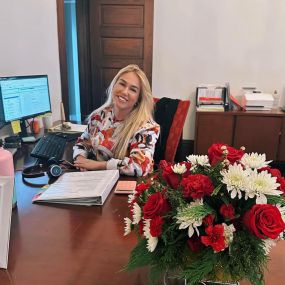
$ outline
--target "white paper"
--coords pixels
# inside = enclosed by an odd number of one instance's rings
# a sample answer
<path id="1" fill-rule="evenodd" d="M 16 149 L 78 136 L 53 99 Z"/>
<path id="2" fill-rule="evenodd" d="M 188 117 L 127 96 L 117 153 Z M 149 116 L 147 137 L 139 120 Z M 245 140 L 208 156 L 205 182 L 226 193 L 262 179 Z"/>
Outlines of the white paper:
<path id="1" fill-rule="evenodd" d="M 3 268 L 7 269 L 8 261 L 9 244 L 10 232 L 11 217 L 12 205 L 13 194 L 14 184 L 14 177 L 6 176 L 0 176 L 0 268 Z"/>
<path id="2" fill-rule="evenodd" d="M 32 201 L 37 202 L 52 202 L 73 204 L 75 202 L 74 204 L 88 204 L 93 198 L 95 202 L 92 204 L 103 204 L 105 200 L 117 181 L 119 177 L 119 170 L 103 170 L 101 171 L 94 171 L 74 172 L 66 173 L 59 178 L 56 182 L 49 186 L 47 190 L 46 190 L 36 198 Z M 97 198 L 99 198 L 99 202 L 97 202 Z"/>

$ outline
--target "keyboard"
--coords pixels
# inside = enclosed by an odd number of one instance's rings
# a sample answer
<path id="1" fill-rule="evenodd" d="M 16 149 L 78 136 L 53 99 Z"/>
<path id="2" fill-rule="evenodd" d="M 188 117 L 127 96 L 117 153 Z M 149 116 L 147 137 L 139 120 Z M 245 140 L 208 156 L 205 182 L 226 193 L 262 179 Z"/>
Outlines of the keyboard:
<path id="1" fill-rule="evenodd" d="M 65 137 L 52 134 L 47 134 L 42 137 L 35 146 L 31 153 L 31 156 L 37 158 L 41 160 L 47 160 L 53 157 L 57 160 L 61 160 L 63 156 L 64 151 L 67 140 L 67 138 Z"/>

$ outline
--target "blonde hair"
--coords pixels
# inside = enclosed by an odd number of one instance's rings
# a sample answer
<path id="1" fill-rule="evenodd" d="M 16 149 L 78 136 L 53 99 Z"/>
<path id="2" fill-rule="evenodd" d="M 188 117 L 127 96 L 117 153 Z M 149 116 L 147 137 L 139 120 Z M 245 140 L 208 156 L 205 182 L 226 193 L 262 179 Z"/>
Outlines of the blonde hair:
<path id="1" fill-rule="evenodd" d="M 100 112 L 105 108 L 113 105 L 112 98 L 112 94 L 114 86 L 121 76 L 126 73 L 133 72 L 137 75 L 140 81 L 141 85 L 140 92 L 138 100 L 133 109 L 127 118 L 121 123 L 120 129 L 117 133 L 117 142 L 114 146 L 113 150 L 114 158 L 123 159 L 127 154 L 128 150 L 129 142 L 131 138 L 134 134 L 144 123 L 153 118 L 153 110 L 154 106 L 152 94 L 149 82 L 144 72 L 136 65 L 130 64 L 119 71 L 113 79 L 109 86 L 107 90 L 107 100 L 101 107 L 93 112 Z"/>

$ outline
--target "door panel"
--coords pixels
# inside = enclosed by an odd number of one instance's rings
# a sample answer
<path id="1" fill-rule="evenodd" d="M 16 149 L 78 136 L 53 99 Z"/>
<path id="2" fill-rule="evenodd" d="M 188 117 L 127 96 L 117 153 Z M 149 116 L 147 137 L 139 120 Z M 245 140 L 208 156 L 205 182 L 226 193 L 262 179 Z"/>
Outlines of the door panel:
<path id="1" fill-rule="evenodd" d="M 105 91 L 115 74 L 122 68 L 131 63 L 139 65 L 145 72 L 151 83 L 152 59 L 153 21 L 153 0 L 77 0 L 77 15 L 79 25 L 85 25 L 79 29 L 89 32 L 79 39 L 80 84 L 81 96 L 81 110 L 83 117 L 87 116 L 93 110 L 97 108 L 105 102 Z M 85 86 L 89 83 L 89 87 Z"/>
<path id="2" fill-rule="evenodd" d="M 238 116 L 236 119 L 236 128 L 234 142 L 234 147 L 238 148 L 244 145 L 247 153 L 254 152 L 261 153 L 259 154 L 265 153 L 267 160 L 277 160 L 277 154 L 282 121 L 282 117 L 246 116 Z"/>

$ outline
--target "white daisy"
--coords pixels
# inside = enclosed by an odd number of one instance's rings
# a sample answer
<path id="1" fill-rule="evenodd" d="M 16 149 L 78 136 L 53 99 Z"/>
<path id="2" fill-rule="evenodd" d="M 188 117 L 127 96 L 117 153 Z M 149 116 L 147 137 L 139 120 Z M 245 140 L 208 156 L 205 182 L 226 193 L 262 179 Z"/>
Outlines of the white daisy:
<path id="1" fill-rule="evenodd" d="M 127 217 L 125 217 L 124 220 L 125 225 L 124 230 L 124 236 L 128 235 L 131 231 L 131 227 L 132 221 Z"/>
<path id="2" fill-rule="evenodd" d="M 210 166 L 209 161 L 209 159 L 207 155 L 190 155 L 186 157 L 187 161 L 191 163 L 192 167 L 191 165 L 191 170 L 195 169 L 197 165 L 198 166 Z"/>
<path id="3" fill-rule="evenodd" d="M 144 225 L 143 230 L 145 238 L 146 236 L 147 242 L 147 249 L 151 252 L 153 252 L 154 251 L 156 247 L 158 242 L 158 238 L 157 237 L 153 237 L 150 233 L 150 219 L 146 219 L 145 221 L 144 219 Z"/>
<path id="4" fill-rule="evenodd" d="M 133 224 L 138 224 L 140 222 L 141 218 L 141 214 L 142 212 L 140 206 L 135 202 L 133 205 Z"/>
<path id="5" fill-rule="evenodd" d="M 276 206 L 280 212 L 281 214 L 282 219 L 285 223 L 285 206 L 279 205 L 281 204 L 276 204 Z"/>
<path id="6" fill-rule="evenodd" d="M 264 154 L 253 153 L 249 154 L 245 153 L 241 159 L 241 162 L 246 168 L 257 169 L 268 166 L 269 163 L 273 161 L 266 161 L 266 155 Z"/>
<path id="7" fill-rule="evenodd" d="M 227 189 L 230 194 L 232 199 L 236 197 L 237 195 L 240 200 L 242 197 L 242 191 L 244 191 L 245 186 L 248 175 L 248 171 L 243 169 L 241 165 L 236 163 L 233 165 L 229 165 L 228 170 L 225 170 L 221 171 L 221 175 L 223 176 L 222 181 L 227 187 Z"/>
<path id="8" fill-rule="evenodd" d="M 272 177 L 267 171 L 263 171 L 259 174 L 256 169 L 251 171 L 250 170 L 250 174 L 247 180 L 247 183 L 245 189 L 245 199 L 252 198 L 256 197 L 256 203 L 259 204 L 265 204 L 267 203 L 267 199 L 265 195 L 274 195 L 279 196 L 284 192 L 277 190 L 276 190 L 280 184 L 276 182 L 276 177 Z"/>
<path id="9" fill-rule="evenodd" d="M 199 232 L 198 227 L 202 225 L 202 223 L 203 217 L 192 217 L 187 214 L 187 210 L 192 207 L 195 206 L 199 205 L 203 205 L 203 200 L 201 199 L 202 200 L 197 200 L 193 202 L 192 202 L 185 208 L 180 209 L 176 217 L 177 221 L 176 223 L 179 224 L 179 229 L 184 229 L 188 228 L 188 234 L 189 238 L 191 238 L 195 231 L 199 237 Z"/>
<path id="10" fill-rule="evenodd" d="M 186 166 L 184 165 L 186 164 L 182 164 L 178 163 L 171 167 L 174 173 L 181 174 L 185 173 L 187 170 Z"/>

